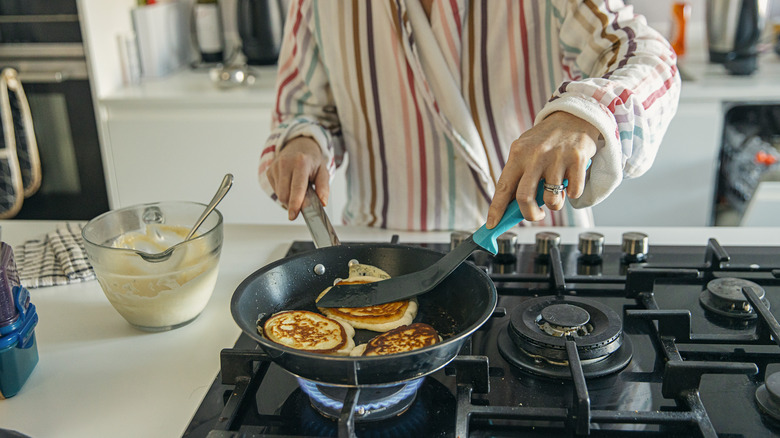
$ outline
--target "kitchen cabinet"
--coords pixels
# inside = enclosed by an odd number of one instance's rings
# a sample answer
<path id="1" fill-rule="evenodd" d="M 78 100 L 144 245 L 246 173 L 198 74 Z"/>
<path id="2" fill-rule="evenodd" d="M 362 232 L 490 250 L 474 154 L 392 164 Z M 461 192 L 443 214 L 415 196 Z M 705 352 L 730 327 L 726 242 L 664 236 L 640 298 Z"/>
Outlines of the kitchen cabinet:
<path id="1" fill-rule="evenodd" d="M 269 134 L 275 73 L 273 68 L 260 68 L 258 72 L 258 81 L 254 86 L 237 89 L 220 89 L 210 82 L 205 71 L 184 71 L 170 77 L 123 89 L 101 101 L 101 116 L 105 137 L 104 148 L 111 206 L 117 208 L 140 203 L 168 200 L 187 200 L 208 202 L 225 173 L 232 173 L 235 179 L 233 187 L 219 207 L 227 223 L 283 224 L 288 222 L 286 211 L 272 201 L 259 185 L 257 174 L 260 152 Z M 343 196 L 334 195 L 346 185 L 339 181 L 334 182 L 332 202 L 328 207 L 328 213 L 334 222 L 339 222 Z"/>
<path id="2" fill-rule="evenodd" d="M 165 200 L 186 200 L 208 202 L 225 173 L 234 174 L 234 185 L 219 207 L 226 221 L 237 223 L 280 223 L 287 220 L 285 212 L 273 203 L 261 189 L 257 181 L 257 166 L 261 147 L 269 132 L 268 121 L 268 108 L 222 107 L 211 105 L 196 105 L 164 104 L 147 107 L 136 105 L 106 105 L 107 120 L 106 125 L 111 150 L 109 163 L 112 207 L 116 208 L 141 203 Z"/>

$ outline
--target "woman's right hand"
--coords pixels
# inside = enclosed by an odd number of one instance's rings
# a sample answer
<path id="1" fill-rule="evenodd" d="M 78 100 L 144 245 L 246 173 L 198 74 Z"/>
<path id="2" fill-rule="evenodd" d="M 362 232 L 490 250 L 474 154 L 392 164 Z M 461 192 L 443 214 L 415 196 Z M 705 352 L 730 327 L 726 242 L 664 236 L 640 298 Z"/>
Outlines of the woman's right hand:
<path id="1" fill-rule="evenodd" d="M 329 173 L 327 167 L 327 163 L 317 142 L 308 137 L 296 137 L 288 142 L 276 156 L 267 171 L 267 177 L 279 201 L 287 208 L 289 220 L 296 219 L 301 209 L 305 194 L 309 184 L 314 183 L 315 191 L 323 205 L 327 204 L 329 193 Z"/>

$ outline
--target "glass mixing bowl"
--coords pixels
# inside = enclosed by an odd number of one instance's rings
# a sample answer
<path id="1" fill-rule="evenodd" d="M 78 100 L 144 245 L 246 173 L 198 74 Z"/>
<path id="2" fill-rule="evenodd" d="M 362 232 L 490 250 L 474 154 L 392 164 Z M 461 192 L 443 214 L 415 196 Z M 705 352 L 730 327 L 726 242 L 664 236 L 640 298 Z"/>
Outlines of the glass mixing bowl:
<path id="1" fill-rule="evenodd" d="M 89 221 L 83 228 L 82 234 L 88 259 L 106 296 L 115 309 L 133 326 L 149 331 L 163 331 L 183 326 L 194 320 L 208 303 L 217 279 L 223 236 L 223 217 L 217 209 L 210 214 L 189 241 L 183 241 L 207 205 L 193 202 L 161 202 L 133 206 L 107 212 Z M 167 257 L 154 257 L 170 247 L 174 247 Z"/>

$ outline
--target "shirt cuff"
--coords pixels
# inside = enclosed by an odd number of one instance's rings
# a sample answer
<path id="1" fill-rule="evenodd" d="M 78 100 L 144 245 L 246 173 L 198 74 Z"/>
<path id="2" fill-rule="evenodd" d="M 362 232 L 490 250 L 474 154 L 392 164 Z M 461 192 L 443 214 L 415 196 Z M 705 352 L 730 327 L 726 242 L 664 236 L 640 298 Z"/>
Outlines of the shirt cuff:
<path id="1" fill-rule="evenodd" d="M 596 205 L 608 197 L 619 185 L 623 179 L 623 155 L 616 122 L 613 115 L 607 108 L 596 102 L 572 96 L 563 96 L 546 104 L 536 117 L 536 124 L 554 112 L 561 111 L 574 115 L 590 123 L 600 131 L 603 141 L 599 141 L 598 148 L 588 172 L 583 194 L 577 199 L 568 198 L 571 205 L 576 208 L 581 208 Z"/>

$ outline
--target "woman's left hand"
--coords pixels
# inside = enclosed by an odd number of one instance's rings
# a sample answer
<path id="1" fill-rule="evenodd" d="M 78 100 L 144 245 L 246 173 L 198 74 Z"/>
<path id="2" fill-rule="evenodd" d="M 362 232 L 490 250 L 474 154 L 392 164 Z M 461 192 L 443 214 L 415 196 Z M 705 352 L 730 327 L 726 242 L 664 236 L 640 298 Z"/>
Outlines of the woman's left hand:
<path id="1" fill-rule="evenodd" d="M 597 150 L 597 142 L 600 132 L 588 122 L 569 113 L 559 111 L 551 114 L 519 137 L 512 144 L 507 162 L 496 185 L 496 190 L 488 212 L 487 228 L 494 228 L 503 215 L 509 202 L 516 198 L 521 212 L 526 220 L 537 221 L 545 218 L 545 213 L 536 203 L 537 188 L 542 178 L 549 184 L 560 185 L 564 179 L 568 179 L 568 188 L 558 194 L 546 190 L 544 194 L 544 202 L 550 210 L 559 210 L 563 207 L 566 194 L 575 199 L 582 195 L 584 189 L 587 165 Z"/>

